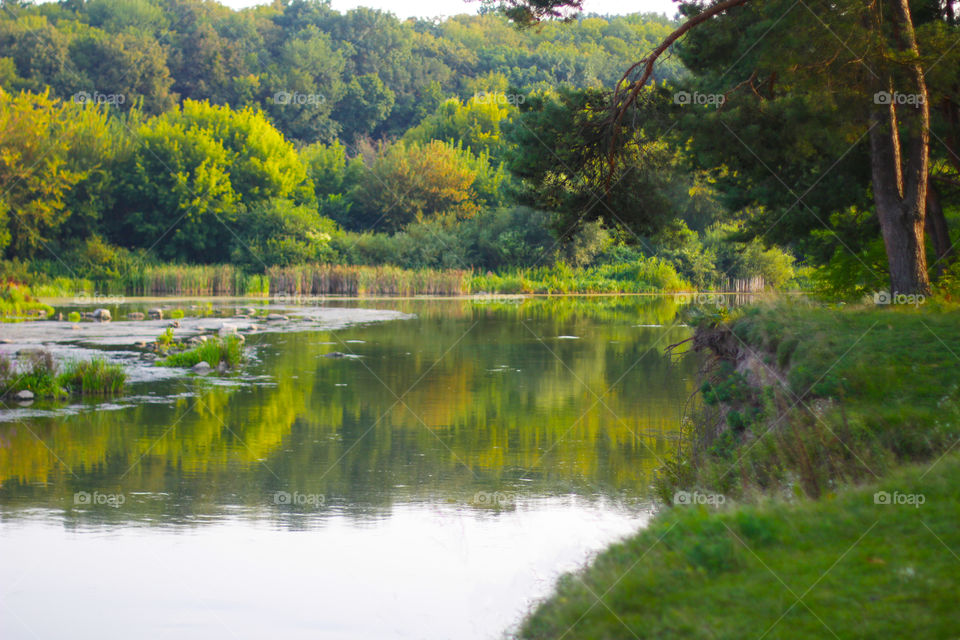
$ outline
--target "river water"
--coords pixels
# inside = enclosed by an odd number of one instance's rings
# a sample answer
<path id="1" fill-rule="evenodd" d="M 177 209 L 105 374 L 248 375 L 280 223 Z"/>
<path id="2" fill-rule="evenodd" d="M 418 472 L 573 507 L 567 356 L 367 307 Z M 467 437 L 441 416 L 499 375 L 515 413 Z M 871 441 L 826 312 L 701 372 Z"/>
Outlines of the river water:
<path id="1" fill-rule="evenodd" d="M 526 299 L 326 301 L 302 309 L 401 311 L 327 325 L 312 321 L 284 323 L 284 330 L 249 334 L 250 359 L 240 374 L 202 377 L 167 371 L 155 377 L 142 365 L 122 397 L 96 401 L 8 406 L 0 411 L 0 638 L 340 638 L 482 639 L 503 637 L 564 572 L 578 568 L 603 547 L 643 526 L 649 515 L 652 472 L 673 447 L 684 404 L 693 390 L 697 362 L 665 355 L 664 348 L 689 336 L 670 296 Z M 103 350 L 114 359 L 138 363 L 136 349 L 82 337 L 48 346 L 56 350 Z M 236 301 L 164 302 L 191 315 L 231 316 Z M 147 308 L 145 303 L 114 304 L 113 332 L 124 325 L 125 312 Z"/>

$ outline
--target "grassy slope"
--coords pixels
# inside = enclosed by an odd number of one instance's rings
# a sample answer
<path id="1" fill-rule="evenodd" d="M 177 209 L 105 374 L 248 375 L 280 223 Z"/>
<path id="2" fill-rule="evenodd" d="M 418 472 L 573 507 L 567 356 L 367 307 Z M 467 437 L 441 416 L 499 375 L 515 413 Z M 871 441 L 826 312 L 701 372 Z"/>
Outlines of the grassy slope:
<path id="1" fill-rule="evenodd" d="M 960 455 L 949 456 L 925 473 L 960 437 L 960 313 L 947 310 L 895 308 L 841 310 L 782 304 L 750 309 L 733 321 L 734 344 L 757 353 L 763 369 L 786 371 L 786 385 L 774 381 L 764 392 L 728 384 L 732 374 L 720 374 L 716 388 L 726 390 L 725 402 L 751 418 L 691 455 L 663 492 L 691 488 L 759 498 L 759 504 L 710 513 L 703 508 L 675 507 L 655 519 L 651 528 L 604 553 L 583 575 L 564 578 L 556 594 L 529 617 L 521 635 L 530 638 L 660 638 L 811 638 L 838 637 L 956 637 L 955 606 L 960 577 Z M 873 504 L 875 485 L 892 492 L 924 494 L 926 502 L 921 507 Z M 782 501 L 769 496 L 820 496 L 819 500 Z"/>
<path id="2" fill-rule="evenodd" d="M 887 492 L 922 493 L 926 501 L 920 506 L 874 504 L 873 486 L 844 492 L 836 496 L 793 504 L 777 502 L 710 513 L 703 507 L 676 507 L 656 519 L 650 528 L 603 553 L 585 573 L 565 577 L 556 594 L 527 620 L 522 635 L 527 638 L 733 638 L 898 638 L 956 638 L 958 626 L 956 612 L 960 568 L 960 456 L 948 456 L 927 473 L 930 464 L 901 469 L 879 484 Z"/>

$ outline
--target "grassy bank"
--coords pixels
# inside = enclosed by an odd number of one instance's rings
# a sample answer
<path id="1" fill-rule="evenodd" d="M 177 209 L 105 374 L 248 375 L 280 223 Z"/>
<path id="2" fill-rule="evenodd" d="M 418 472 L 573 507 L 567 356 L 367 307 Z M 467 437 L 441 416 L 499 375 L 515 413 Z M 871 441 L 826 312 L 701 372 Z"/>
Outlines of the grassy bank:
<path id="1" fill-rule="evenodd" d="M 953 455 L 931 468 L 929 464 L 900 469 L 879 483 L 815 501 L 776 502 L 715 512 L 703 507 L 677 507 L 656 518 L 647 530 L 605 551 L 586 571 L 563 578 L 555 595 L 527 618 L 520 635 L 528 639 L 701 638 L 740 640 L 744 638 L 956 638 L 956 595 L 960 577 L 960 529 L 960 457 Z M 876 503 L 874 495 L 879 490 L 898 496 L 923 496 L 923 505 Z"/>
<path id="2" fill-rule="evenodd" d="M 903 306 L 844 309 L 795 302 L 743 307 L 736 317 L 718 325 L 701 327 L 694 347 L 709 354 L 709 373 L 701 388 L 703 405 L 694 412 L 677 459 L 667 466 L 661 479 L 660 494 L 668 502 L 674 490 L 702 486 L 731 495 L 784 489 L 816 498 L 839 484 L 881 477 L 887 470 L 905 461 L 929 459 L 960 439 L 960 311 Z"/>
<path id="3" fill-rule="evenodd" d="M 953 308 L 896 306 L 841 309 L 784 302 L 743 308 L 732 317 L 719 314 L 704 318 L 691 345 L 708 356 L 699 403 L 694 403 L 676 456 L 663 462 L 655 488 L 667 507 L 647 530 L 605 552 L 585 571 L 562 580 L 555 595 L 532 612 L 521 630 L 523 638 L 731 638 L 910 637 L 954 637 L 951 609 L 960 580 L 960 537 L 954 524 L 960 515 L 960 454 L 946 455 L 960 439 L 960 315 Z M 873 492 L 886 490 L 897 504 L 876 504 Z"/>

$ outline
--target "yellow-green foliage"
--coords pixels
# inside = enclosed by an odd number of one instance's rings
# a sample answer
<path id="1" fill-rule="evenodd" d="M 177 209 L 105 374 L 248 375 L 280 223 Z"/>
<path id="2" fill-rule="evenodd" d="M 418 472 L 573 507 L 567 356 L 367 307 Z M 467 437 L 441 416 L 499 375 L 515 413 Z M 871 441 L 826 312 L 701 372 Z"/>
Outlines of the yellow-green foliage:
<path id="1" fill-rule="evenodd" d="M 0 317 L 5 320 L 32 319 L 53 313 L 53 308 L 35 299 L 29 287 L 12 282 L 0 283 Z"/>

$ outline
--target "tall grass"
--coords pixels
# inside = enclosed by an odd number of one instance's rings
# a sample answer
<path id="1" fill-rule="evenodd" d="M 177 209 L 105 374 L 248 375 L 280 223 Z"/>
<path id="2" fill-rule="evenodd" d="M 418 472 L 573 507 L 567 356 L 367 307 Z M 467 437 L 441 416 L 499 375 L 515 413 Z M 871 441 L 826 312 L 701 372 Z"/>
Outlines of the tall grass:
<path id="1" fill-rule="evenodd" d="M 191 349 L 171 354 L 157 363 L 163 366 L 176 367 L 191 367 L 201 362 L 205 362 L 213 368 L 218 367 L 221 362 L 231 368 L 238 366 L 244 359 L 244 352 L 243 343 L 238 336 L 228 336 L 223 339 L 211 338 Z"/>
<path id="2" fill-rule="evenodd" d="M 80 395 L 98 395 L 118 393 L 124 389 L 127 376 L 125 369 L 121 364 L 111 363 L 103 358 L 95 357 L 89 360 L 69 362 L 65 364 L 63 373 L 58 376 L 59 384 Z"/>
<path id="3" fill-rule="evenodd" d="M 426 295 L 459 295 L 468 293 L 467 281 L 469 272 L 458 270 L 441 271 L 428 269 L 408 270 L 390 266 L 375 267 L 313 264 L 288 267 L 275 267 L 267 270 L 271 294 L 316 295 L 399 295 L 403 296 Z"/>
<path id="4" fill-rule="evenodd" d="M 18 364 L 5 355 L 0 355 L 0 397 L 11 395 L 24 390 L 31 391 L 38 397 L 59 397 L 65 395 L 66 391 L 82 395 L 98 395 L 122 392 L 126 382 L 126 372 L 122 364 L 110 363 L 105 358 L 95 357 L 89 360 L 67 362 L 61 372 L 51 353 L 44 350 L 32 353 Z"/>
<path id="5" fill-rule="evenodd" d="M 234 265 L 135 265 L 117 278 L 101 281 L 60 278 L 53 280 L 34 275 L 32 280 L 24 280 L 36 285 L 43 295 L 59 297 L 91 292 L 137 296 L 157 295 L 200 296 L 334 295 L 347 296 L 373 296 L 464 295 L 474 293 L 626 293 L 671 292 L 691 289 L 668 262 L 657 258 L 642 258 L 631 262 L 575 269 L 562 263 L 555 266 L 516 270 L 500 274 L 478 274 L 465 270 L 408 269 L 392 266 L 362 266 L 327 264 L 310 264 L 268 268 L 265 274 L 249 274 Z"/>

